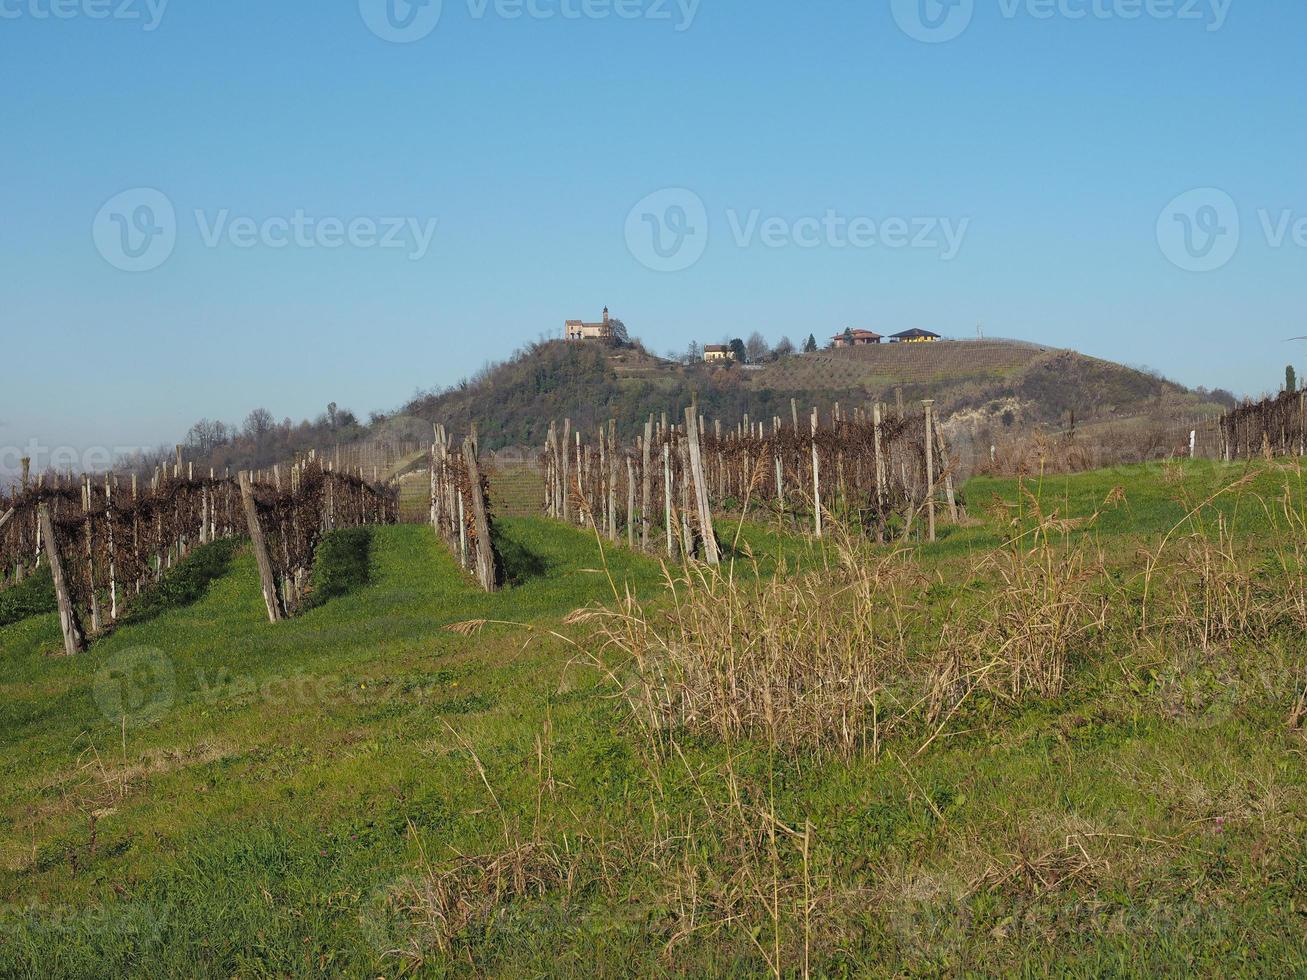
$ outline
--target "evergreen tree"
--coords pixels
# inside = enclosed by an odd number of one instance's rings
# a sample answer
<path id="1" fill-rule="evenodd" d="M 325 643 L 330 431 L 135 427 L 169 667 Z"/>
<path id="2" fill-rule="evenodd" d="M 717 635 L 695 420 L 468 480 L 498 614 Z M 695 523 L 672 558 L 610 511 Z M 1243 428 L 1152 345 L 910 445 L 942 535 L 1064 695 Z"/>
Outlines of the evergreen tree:
<path id="1" fill-rule="evenodd" d="M 1286 367 L 1286 375 L 1285 388 L 1287 392 L 1293 393 L 1297 391 L 1297 386 L 1296 371 L 1293 365 L 1291 364 Z"/>
<path id="2" fill-rule="evenodd" d="M 810 334 L 803 347 L 803 353 L 809 353 L 816 352 L 818 348 L 817 343 L 815 339 L 815 335 Z"/>

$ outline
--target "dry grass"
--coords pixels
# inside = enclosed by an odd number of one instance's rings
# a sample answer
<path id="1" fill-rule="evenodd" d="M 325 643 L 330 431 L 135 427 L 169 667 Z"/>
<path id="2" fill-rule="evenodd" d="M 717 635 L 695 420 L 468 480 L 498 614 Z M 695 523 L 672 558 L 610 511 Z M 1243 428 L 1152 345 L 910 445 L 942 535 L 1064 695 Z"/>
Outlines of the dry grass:
<path id="1" fill-rule="evenodd" d="M 678 575 L 668 574 L 669 602 L 655 612 L 627 600 L 613 608 L 587 611 L 572 619 L 593 621 L 600 651 L 617 651 L 625 668 L 617 676 L 639 721 L 656 742 L 678 729 L 711 733 L 728 743 L 744 738 L 759 738 L 785 751 L 803 748 L 845 757 L 876 745 L 884 733 L 886 707 L 898 713 L 891 681 L 904 673 L 923 579 L 901 552 L 873 554 L 843 534 L 836 536 L 831 563 L 822 569 L 736 579 L 730 571 L 695 565 Z"/>
<path id="2" fill-rule="evenodd" d="M 1079 533 L 1095 520 L 1070 521 L 1042 512 L 1038 501 L 1028 496 L 1032 516 L 1013 518 L 1011 539 L 1005 547 L 978 560 L 971 570 L 971 590 L 984 596 L 980 602 L 955 601 L 943 630 L 941 648 L 931 693 L 931 719 L 948 718 L 976 688 L 1015 702 L 1029 695 L 1051 698 L 1062 694 L 1073 658 L 1090 653 L 1107 629 L 1111 595 L 1102 556 L 1088 536 Z"/>

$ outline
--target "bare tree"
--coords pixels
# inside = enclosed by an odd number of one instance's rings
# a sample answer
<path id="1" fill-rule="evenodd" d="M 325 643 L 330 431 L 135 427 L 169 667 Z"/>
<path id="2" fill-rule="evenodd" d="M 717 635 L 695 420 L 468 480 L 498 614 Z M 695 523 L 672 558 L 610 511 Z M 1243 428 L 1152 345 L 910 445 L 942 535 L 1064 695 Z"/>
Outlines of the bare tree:
<path id="1" fill-rule="evenodd" d="M 187 446 L 203 455 L 207 455 L 216 448 L 226 444 L 230 438 L 228 427 L 220 421 L 212 421 L 206 418 L 200 420 L 193 425 L 187 433 L 184 441 Z"/>
<path id="2" fill-rule="evenodd" d="M 796 349 L 792 341 L 785 335 L 772 351 L 773 356 L 777 358 L 786 357 L 793 355 Z"/>
<path id="3" fill-rule="evenodd" d="M 745 350 L 748 362 L 754 364 L 763 363 L 770 357 L 771 351 L 769 344 L 760 332 L 754 331 L 749 337 L 745 344 Z"/>
<path id="4" fill-rule="evenodd" d="M 264 408 L 256 408 L 249 413 L 242 427 L 242 435 L 257 442 L 262 440 L 275 426 L 275 420 L 271 412 Z"/>

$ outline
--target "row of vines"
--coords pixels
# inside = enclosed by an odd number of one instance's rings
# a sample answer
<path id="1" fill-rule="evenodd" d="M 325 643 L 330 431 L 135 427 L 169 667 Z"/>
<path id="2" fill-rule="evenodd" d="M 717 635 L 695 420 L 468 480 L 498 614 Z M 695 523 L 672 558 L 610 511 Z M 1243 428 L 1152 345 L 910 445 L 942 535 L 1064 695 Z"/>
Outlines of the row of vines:
<path id="1" fill-rule="evenodd" d="M 488 592 L 496 591 L 502 580 L 501 562 L 494 546 L 488 484 L 479 467 L 477 438 L 474 431 L 459 448 L 455 447 L 443 425 L 437 425 L 429 457 L 430 503 L 429 522 L 464 570 L 474 575 L 481 587 Z"/>
<path id="2" fill-rule="evenodd" d="M 1220 425 L 1223 457 L 1225 461 L 1276 456 L 1301 456 L 1307 452 L 1307 393 L 1287 391 L 1277 396 L 1239 406 L 1222 417 Z"/>
<path id="3" fill-rule="evenodd" d="M 131 602 L 198 546 L 221 539 L 250 537 L 254 542 L 271 620 L 293 615 L 302 605 L 316 548 L 323 535 L 332 529 L 395 522 L 398 500 L 392 488 L 367 482 L 360 475 L 337 472 L 311 457 L 288 468 L 285 480 L 279 467 L 272 482 L 217 477 L 197 478 L 180 466 L 159 472 L 144 488 L 134 476 L 128 484 L 116 476 L 42 479 L 19 487 L 9 498 L 0 493 L 0 590 L 48 566 L 55 581 L 67 653 L 83 649 L 88 638 L 112 629 Z"/>
<path id="4" fill-rule="evenodd" d="M 541 464 L 545 475 L 545 512 L 553 518 L 596 527 L 613 541 L 625 534 L 629 545 L 712 560 L 711 512 L 738 512 L 747 507 L 772 510 L 796 523 L 807 522 L 819 537 L 829 514 L 879 540 L 907 537 L 917 528 L 933 539 L 940 514 L 958 521 L 961 509 L 953 488 L 954 464 L 928 402 L 919 413 L 897 412 L 881 406 L 823 417 L 815 410 L 801 422 L 795 405 L 789 420 L 754 421 L 747 418 L 726 431 L 718 420 L 709 427 L 693 409 L 687 410 L 684 425 L 650 417 L 634 444 L 622 445 L 611 422 L 589 440 L 567 422 L 551 425 Z"/>

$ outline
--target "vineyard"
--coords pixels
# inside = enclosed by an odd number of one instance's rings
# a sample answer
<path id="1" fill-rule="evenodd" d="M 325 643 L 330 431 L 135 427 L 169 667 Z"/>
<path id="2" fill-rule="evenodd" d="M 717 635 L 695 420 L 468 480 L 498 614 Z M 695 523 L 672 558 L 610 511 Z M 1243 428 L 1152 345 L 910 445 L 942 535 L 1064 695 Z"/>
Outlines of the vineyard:
<path id="1" fill-rule="evenodd" d="M 664 550 L 668 557 L 696 557 L 716 565 L 720 552 L 713 530 L 713 512 L 766 508 L 821 537 L 829 514 L 881 542 L 891 537 L 907 538 L 916 526 L 934 540 L 938 509 L 956 523 L 961 513 L 953 485 L 954 465 L 928 400 L 917 415 L 879 405 L 846 416 L 837 405 L 827 420 L 814 408 L 803 421 L 792 401 L 790 418 L 758 422 L 746 417 L 731 430 L 714 420 L 710 431 L 694 408 L 687 409 L 683 425 L 649 418 L 634 445 L 621 446 L 613 423 L 599 429 L 593 442 L 572 430 L 570 420 L 551 425 L 543 461 L 547 515 L 569 522 L 593 526 L 610 539 L 648 550 Z"/>
<path id="2" fill-rule="evenodd" d="M 417 444 L 374 450 L 371 481 L 362 467 L 343 467 L 316 454 L 260 473 L 201 477 L 181 461 L 158 469 L 146 485 L 109 476 L 27 478 L 11 497 L 0 496 L 0 590 L 21 581 L 45 565 L 53 579 L 67 654 L 85 649 L 88 640 L 113 629 L 132 602 L 197 546 L 223 539 L 248 539 L 257 560 L 268 618 L 273 622 L 298 613 L 312 589 L 310 576 L 318 543 L 331 530 L 405 520 L 429 524 L 462 569 L 488 593 L 497 590 L 506 578 L 494 539 L 495 515 L 540 516 L 591 528 L 610 541 L 669 558 L 719 564 L 723 554 L 713 516 L 766 512 L 819 539 L 832 519 L 877 541 L 935 539 L 939 520 L 962 521 L 964 509 L 954 486 L 959 460 L 947 445 L 929 400 L 917 411 L 880 403 L 850 412 L 804 412 L 791 401 L 789 418 L 710 423 L 691 406 L 682 419 L 650 416 L 634 441 L 619 440 L 615 420 L 589 434 L 554 421 L 538 459 L 482 461 L 475 425 L 460 445 L 436 424 L 425 473 L 411 471 L 425 455 Z M 1303 394 L 1288 393 L 1231 411 L 1213 425 L 1211 435 L 1190 437 L 1190 454 L 1232 459 L 1302 454 L 1307 437 Z M 409 491 L 401 513 L 401 485 Z"/>
<path id="3" fill-rule="evenodd" d="M 248 539 L 257 561 L 268 618 L 273 623 L 299 612 L 310 589 L 314 555 L 324 534 L 337 529 L 407 520 L 429 524 L 459 564 L 488 593 L 500 588 L 505 576 L 494 540 L 494 512 L 532 513 L 596 529 L 610 540 L 671 557 L 717 564 L 722 554 L 712 515 L 765 507 L 819 538 L 830 516 L 879 540 L 906 539 L 916 528 L 933 541 L 939 512 L 960 519 L 953 480 L 954 466 L 928 401 L 917 415 L 879 405 L 847 415 L 837 407 L 826 420 L 815 408 L 802 422 L 794 402 L 789 420 L 753 421 L 747 416 L 730 429 L 715 419 L 710 430 L 694 408 L 686 409 L 683 425 L 650 417 L 633 445 L 621 445 L 612 421 L 590 442 L 567 421 L 552 425 L 540 460 L 515 467 L 492 467 L 495 485 L 514 482 L 539 495 L 532 504 L 492 493 L 491 475 L 483 471 L 475 428 L 459 446 L 439 424 L 429 451 L 423 507 L 400 509 L 400 472 L 418 456 L 405 447 L 381 457 L 390 474 L 384 482 L 368 481 L 362 469 L 344 471 L 316 455 L 263 473 L 199 477 L 182 460 L 158 470 L 145 488 L 135 476 L 125 485 L 115 475 L 26 479 L 12 498 L 0 497 L 0 590 L 48 565 L 59 606 L 65 652 L 72 655 L 117 624 L 125 607 L 197 546 L 223 539 Z"/>
<path id="4" fill-rule="evenodd" d="M 271 622 L 296 613 L 303 601 L 315 552 L 323 534 L 334 529 L 395 522 L 397 499 L 391 488 L 369 483 L 360 474 L 338 472 L 313 457 L 289 466 L 284 480 L 279 466 L 270 475 L 196 478 L 190 466 L 184 468 L 179 454 L 175 466 L 159 469 L 146 488 L 134 476 L 126 487 L 114 476 L 25 480 L 12 498 L 0 497 L 0 589 L 16 583 L 48 565 L 58 601 L 65 652 L 71 655 L 84 650 L 88 640 L 114 628 L 126 606 L 198 546 L 222 539 L 249 537 L 258 561 L 263 593 Z"/>

